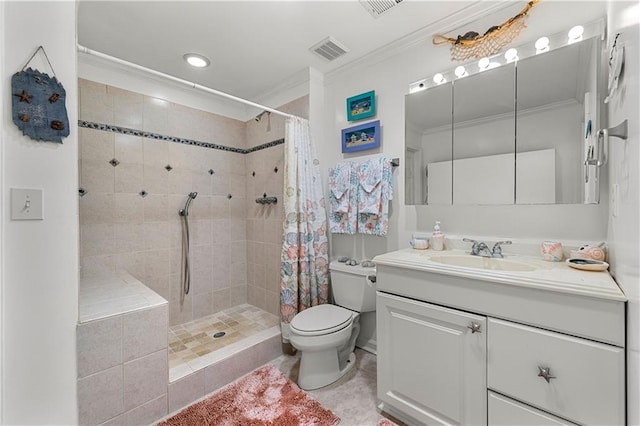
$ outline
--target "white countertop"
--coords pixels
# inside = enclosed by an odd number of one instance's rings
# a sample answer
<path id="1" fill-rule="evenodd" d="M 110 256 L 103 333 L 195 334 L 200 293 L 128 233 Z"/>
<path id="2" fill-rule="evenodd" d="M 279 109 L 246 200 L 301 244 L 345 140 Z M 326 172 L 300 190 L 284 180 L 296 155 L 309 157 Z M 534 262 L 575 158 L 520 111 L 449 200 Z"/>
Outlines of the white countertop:
<path id="1" fill-rule="evenodd" d="M 434 273 L 461 277 L 523 287 L 534 288 L 549 291 L 565 293 L 617 301 L 626 301 L 627 298 L 607 271 L 598 272 L 578 270 L 570 267 L 564 262 L 549 262 L 534 257 L 506 254 L 503 259 L 524 263 L 537 269 L 530 271 L 512 271 L 492 270 L 451 265 L 433 261 L 430 258 L 437 256 L 471 256 L 468 251 L 456 250 L 435 251 L 430 249 L 424 250 L 415 250 L 410 248 L 387 253 L 377 256 L 373 259 L 377 266 L 390 266 Z"/>

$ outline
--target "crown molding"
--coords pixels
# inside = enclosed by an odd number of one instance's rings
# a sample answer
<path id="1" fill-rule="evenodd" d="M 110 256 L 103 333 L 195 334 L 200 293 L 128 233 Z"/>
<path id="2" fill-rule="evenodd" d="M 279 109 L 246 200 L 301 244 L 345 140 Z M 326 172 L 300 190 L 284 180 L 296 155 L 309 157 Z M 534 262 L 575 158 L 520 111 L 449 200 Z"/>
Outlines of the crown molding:
<path id="1" fill-rule="evenodd" d="M 514 6 L 514 2 L 509 0 L 489 1 L 480 0 L 445 17 L 433 22 L 418 30 L 394 41 L 366 55 L 345 64 L 325 74 L 325 83 L 330 84 L 342 74 L 356 68 L 373 65 L 393 57 L 415 46 L 431 39 L 435 33 L 439 33 L 443 34 L 453 32 L 457 29 L 468 24 L 502 10 Z"/>
<path id="2" fill-rule="evenodd" d="M 310 90 L 310 68 L 306 67 L 285 78 L 282 82 L 250 100 L 266 105 L 271 105 L 275 108 L 290 102 L 301 97 L 309 94 Z M 256 114 L 252 114 L 249 118 Z"/>

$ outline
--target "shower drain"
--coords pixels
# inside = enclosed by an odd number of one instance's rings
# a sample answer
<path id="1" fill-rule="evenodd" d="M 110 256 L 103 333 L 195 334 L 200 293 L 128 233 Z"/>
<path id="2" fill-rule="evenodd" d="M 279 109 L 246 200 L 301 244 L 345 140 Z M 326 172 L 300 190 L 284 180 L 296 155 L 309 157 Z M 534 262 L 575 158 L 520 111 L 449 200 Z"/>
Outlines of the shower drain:
<path id="1" fill-rule="evenodd" d="M 213 333 L 213 338 L 220 338 L 224 336 L 225 336 L 226 333 L 224 332 L 218 332 L 214 334 Z"/>

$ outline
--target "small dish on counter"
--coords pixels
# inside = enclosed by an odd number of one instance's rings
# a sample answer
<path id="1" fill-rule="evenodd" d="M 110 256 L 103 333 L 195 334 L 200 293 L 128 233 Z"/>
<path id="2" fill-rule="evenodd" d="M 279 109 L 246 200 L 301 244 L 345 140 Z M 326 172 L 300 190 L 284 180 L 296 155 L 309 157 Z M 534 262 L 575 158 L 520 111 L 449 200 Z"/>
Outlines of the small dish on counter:
<path id="1" fill-rule="evenodd" d="M 571 258 L 565 261 L 571 267 L 577 269 L 589 271 L 604 271 L 608 269 L 609 265 L 608 263 L 603 261 L 590 259 L 576 258 Z"/>

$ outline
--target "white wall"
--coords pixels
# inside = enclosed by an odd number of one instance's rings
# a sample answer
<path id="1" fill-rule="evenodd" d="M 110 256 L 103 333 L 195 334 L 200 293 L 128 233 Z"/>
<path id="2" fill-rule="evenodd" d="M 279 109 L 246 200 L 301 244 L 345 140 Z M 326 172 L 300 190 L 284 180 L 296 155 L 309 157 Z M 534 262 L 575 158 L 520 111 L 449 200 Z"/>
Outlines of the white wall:
<path id="1" fill-rule="evenodd" d="M 618 185 L 619 191 L 617 215 L 610 214 L 607 238 L 610 246 L 611 272 L 628 297 L 627 339 L 628 397 L 628 424 L 635 425 L 640 424 L 640 335 L 640 277 L 639 268 L 640 246 L 640 208 L 639 204 L 640 184 L 639 168 L 640 162 L 640 143 L 638 119 L 640 115 L 639 100 L 640 53 L 639 32 L 640 3 L 612 1 L 609 5 L 608 32 L 608 44 L 610 48 L 617 33 L 622 33 L 617 44 L 624 46 L 625 54 L 624 74 L 617 92 L 608 105 L 609 119 L 609 126 L 615 126 L 627 118 L 629 126 L 629 137 L 626 142 L 617 138 L 610 138 L 610 185 Z"/>
<path id="2" fill-rule="evenodd" d="M 78 268 L 77 84 L 75 41 L 76 2 L 26 2 L 10 1 L 1 3 L 0 42 L 2 57 L 0 72 L 2 79 L 2 124 L 0 166 L 2 173 L 2 309 L 2 424 L 77 424 L 76 369 L 76 342 Z M 43 45 L 59 79 L 66 89 L 70 134 L 62 144 L 36 142 L 22 135 L 11 119 L 10 77 L 24 65 L 39 45 Z M 11 221 L 9 217 L 9 195 L 11 187 L 43 189 L 44 198 L 44 221 Z M 32 64 L 41 71 L 51 73 L 44 58 L 40 55 Z"/>
<path id="3" fill-rule="evenodd" d="M 396 180 L 389 237 L 383 238 L 364 236 L 333 236 L 332 255 L 347 255 L 359 257 L 371 257 L 382 252 L 406 246 L 412 232 L 431 230 L 435 220 L 441 220 L 445 233 L 471 237 L 491 236 L 508 238 L 549 239 L 592 241 L 606 238 L 607 208 L 606 202 L 600 205 L 510 206 L 404 206 L 404 168 L 402 164 L 393 174 Z M 340 130 L 355 124 L 347 122 L 344 103 L 346 98 L 370 90 L 376 91 L 378 113 L 375 118 L 381 120 L 382 142 L 379 152 L 387 156 L 404 158 L 404 95 L 408 93 L 409 84 L 438 72 L 454 69 L 459 63 L 450 61 L 449 50 L 446 46 L 433 46 L 431 36 L 439 30 L 435 29 L 421 39 L 409 40 L 394 51 L 385 51 L 325 76 L 325 96 L 326 108 L 324 120 L 325 138 L 320 144 L 320 158 L 325 174 L 327 168 L 346 157 L 340 151 Z M 583 2 L 578 9 L 573 2 L 555 2 L 542 2 L 532 10 L 527 21 L 527 27 L 516 40 L 517 44 L 535 40 L 540 36 L 568 30 L 574 25 L 588 23 L 604 17 L 606 12 L 606 2 Z M 472 29 L 488 28 L 504 18 L 495 14 L 457 30 L 460 34 Z M 364 154 L 376 154 L 372 149 Z"/>
<path id="4" fill-rule="evenodd" d="M 2 271 L 4 271 L 4 212 L 4 195 L 0 199 L 0 424 L 2 423 L 3 415 L 3 400 L 4 400 L 2 375 L 3 367 L 4 341 L 4 333 L 2 330 L 2 323 L 4 299 L 3 295 L 4 281 L 4 276 Z M 4 76 L 4 44 L 4 32 L 0 31 L 0 63 L 0 76 Z M 0 130 L 0 164 L 4 163 L 4 155 L 3 145 L 4 136 Z M 4 12 L 5 6 L 4 2 L 0 2 L 0 23 L 4 23 Z M 5 84 L 0 82 L 0 99 L 5 100 Z M 4 102 L 0 101 L 0 116 L 4 120 L 5 112 Z M 3 188 L 3 174 L 0 170 L 0 188 Z"/>
<path id="5" fill-rule="evenodd" d="M 551 238 L 562 240 L 587 241 L 609 240 L 611 271 L 629 299 L 628 322 L 628 424 L 640 425 L 640 409 L 637 403 L 640 399 L 640 282 L 639 271 L 640 235 L 639 178 L 640 142 L 638 134 L 639 65 L 638 18 L 640 14 L 638 2 L 580 2 L 580 7 L 576 7 L 576 2 L 540 2 L 530 14 L 527 28 L 518 39 L 517 43 L 536 39 L 542 35 L 567 30 L 574 25 L 590 22 L 603 17 L 608 11 L 609 47 L 617 31 L 622 33 L 619 43 L 625 44 L 625 76 L 617 95 L 608 106 L 609 124 L 616 125 L 624 119 L 629 119 L 629 139 L 626 143 L 612 138 L 609 165 L 609 183 L 619 185 L 619 208 L 617 217 L 610 215 L 609 198 L 603 197 L 600 205 L 506 206 L 404 206 L 404 167 L 400 166 L 394 175 L 396 182 L 389 238 L 333 235 L 332 256 L 345 255 L 368 258 L 382 252 L 406 246 L 413 231 L 429 232 L 435 220 L 442 220 L 445 233 L 461 236 L 485 236 L 539 240 Z M 326 87 L 325 136 L 320 148 L 320 159 L 324 170 L 345 157 L 340 151 L 340 130 L 354 124 L 347 122 L 344 107 L 345 98 L 370 90 L 376 91 L 378 113 L 375 118 L 381 121 L 383 143 L 379 152 L 391 157 L 404 158 L 404 98 L 410 83 L 456 66 L 450 61 L 446 47 L 433 47 L 429 37 L 392 52 L 383 53 L 325 76 Z M 464 30 L 487 28 L 500 19 L 493 18 L 465 26 Z M 600 188 L 606 194 L 608 188 Z"/>

